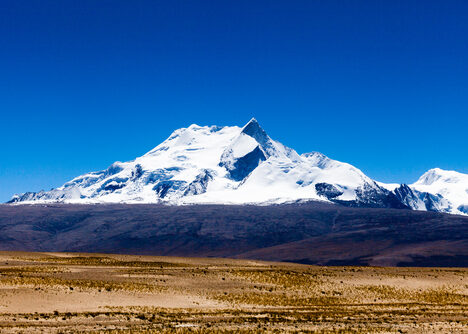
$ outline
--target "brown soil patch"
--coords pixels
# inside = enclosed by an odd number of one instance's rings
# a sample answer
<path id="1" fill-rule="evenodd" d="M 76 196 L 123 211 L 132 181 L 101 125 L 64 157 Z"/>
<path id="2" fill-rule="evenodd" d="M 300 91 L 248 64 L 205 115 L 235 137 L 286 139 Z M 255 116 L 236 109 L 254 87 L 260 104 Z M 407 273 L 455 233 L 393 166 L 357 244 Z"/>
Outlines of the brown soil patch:
<path id="1" fill-rule="evenodd" d="M 99 254 L 0 252 L 0 333 L 25 332 L 67 333 L 84 332 L 131 333 L 246 332 L 390 333 L 468 333 L 468 268 L 393 268 L 371 267 L 324 267 L 246 260 L 164 257 Z"/>

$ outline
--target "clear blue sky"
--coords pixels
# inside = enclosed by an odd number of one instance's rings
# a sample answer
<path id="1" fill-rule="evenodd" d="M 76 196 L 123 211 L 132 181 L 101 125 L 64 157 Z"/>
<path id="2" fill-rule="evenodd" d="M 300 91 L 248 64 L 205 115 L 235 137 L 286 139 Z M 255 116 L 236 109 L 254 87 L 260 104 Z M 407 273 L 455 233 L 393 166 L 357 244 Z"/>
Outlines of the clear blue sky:
<path id="1" fill-rule="evenodd" d="M 191 1 L 1 0 L 0 8 L 0 201 L 7 201 L 13 193 L 53 188 L 84 172 L 103 169 L 116 160 L 130 160 L 145 153 L 165 139 L 175 129 L 195 123 L 202 125 L 242 125 L 255 116 L 270 136 L 300 152 L 319 151 L 333 158 L 353 164 L 375 179 L 388 182 L 413 182 L 429 168 L 436 167 L 468 172 L 468 1 L 397 1 L 313 1 L 243 1 Z"/>

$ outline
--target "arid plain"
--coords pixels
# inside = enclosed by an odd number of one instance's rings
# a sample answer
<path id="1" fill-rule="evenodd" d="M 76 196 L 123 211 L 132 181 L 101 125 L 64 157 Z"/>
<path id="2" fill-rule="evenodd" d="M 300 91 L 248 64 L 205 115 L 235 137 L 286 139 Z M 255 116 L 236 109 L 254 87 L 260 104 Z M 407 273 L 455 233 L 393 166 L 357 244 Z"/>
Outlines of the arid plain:
<path id="1" fill-rule="evenodd" d="M 468 333 L 468 269 L 464 268 L 326 267 L 246 260 L 114 255 L 104 254 L 0 252 L 0 333 L 35 332 L 160 333 L 212 332 L 217 333 L 241 332 L 362 333 Z"/>

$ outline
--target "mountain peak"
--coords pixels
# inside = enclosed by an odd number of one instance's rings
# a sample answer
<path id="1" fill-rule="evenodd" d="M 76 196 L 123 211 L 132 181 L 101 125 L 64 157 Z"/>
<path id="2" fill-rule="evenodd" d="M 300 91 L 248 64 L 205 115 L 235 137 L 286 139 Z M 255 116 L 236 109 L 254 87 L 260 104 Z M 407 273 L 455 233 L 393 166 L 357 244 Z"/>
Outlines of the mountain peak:
<path id="1" fill-rule="evenodd" d="M 242 129 L 241 133 L 245 134 L 253 138 L 262 146 L 268 145 L 270 139 L 266 132 L 264 130 L 259 124 L 257 120 L 253 117 Z"/>
<path id="2" fill-rule="evenodd" d="M 252 117 L 246 125 L 246 126 L 250 124 L 251 123 L 257 123 L 258 125 L 258 122 L 256 118 L 254 117 Z"/>
<path id="3" fill-rule="evenodd" d="M 462 178 L 466 178 L 466 175 L 455 171 L 448 170 L 444 170 L 440 168 L 432 168 L 423 174 L 415 184 L 426 185 L 431 185 L 439 180 L 443 180 L 444 182 L 453 183 L 458 182 Z"/>
<path id="4" fill-rule="evenodd" d="M 242 128 L 242 132 L 249 135 L 253 137 L 253 135 L 251 134 L 261 131 L 265 132 L 264 131 L 261 127 L 258 122 L 255 118 L 253 118 Z"/>
<path id="5" fill-rule="evenodd" d="M 437 181 L 437 180 L 441 178 L 441 175 L 443 171 L 439 168 L 432 168 L 426 172 L 420 177 L 416 183 L 419 184 L 430 185 Z"/>

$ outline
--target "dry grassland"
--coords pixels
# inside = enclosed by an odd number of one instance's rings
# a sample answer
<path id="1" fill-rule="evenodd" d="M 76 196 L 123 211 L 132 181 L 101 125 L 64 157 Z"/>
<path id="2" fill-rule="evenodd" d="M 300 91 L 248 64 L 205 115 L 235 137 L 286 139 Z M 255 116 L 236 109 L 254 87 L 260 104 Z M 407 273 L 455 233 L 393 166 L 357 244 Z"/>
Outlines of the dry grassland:
<path id="1" fill-rule="evenodd" d="M 279 333 L 468 333 L 468 269 L 452 268 L 323 267 L 245 260 L 211 259 L 96 254 L 0 252 L 0 333 L 56 332 L 61 333 L 242 333 L 272 332 Z"/>

